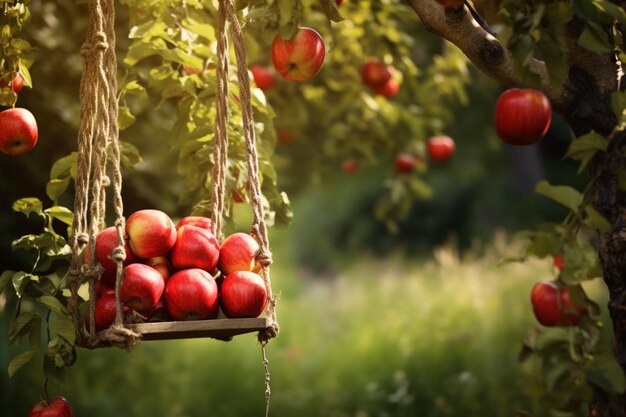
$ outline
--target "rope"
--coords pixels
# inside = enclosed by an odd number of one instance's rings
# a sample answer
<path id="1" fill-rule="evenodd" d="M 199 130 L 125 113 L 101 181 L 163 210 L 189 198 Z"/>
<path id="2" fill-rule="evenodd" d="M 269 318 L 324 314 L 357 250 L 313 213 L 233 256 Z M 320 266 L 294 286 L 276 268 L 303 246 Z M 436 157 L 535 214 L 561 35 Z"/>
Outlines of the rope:
<path id="1" fill-rule="evenodd" d="M 106 187 L 113 184 L 114 204 L 118 244 L 114 250 L 112 259 L 117 263 L 116 288 L 117 293 L 123 277 L 123 263 L 125 258 L 123 205 L 121 195 L 121 181 L 119 131 L 117 123 L 118 107 L 116 92 L 117 61 L 115 53 L 115 8 L 113 0 L 89 0 L 89 19 L 85 41 L 80 50 L 83 61 L 83 70 L 80 87 L 80 121 L 78 133 L 77 172 L 74 203 L 74 215 L 70 240 L 72 251 L 72 259 L 69 277 L 71 294 L 69 305 L 76 328 L 78 345 L 92 345 L 95 333 L 94 314 L 95 297 L 92 288 L 102 272 L 96 267 L 95 244 L 96 236 L 105 226 L 106 202 Z M 82 275 L 90 282 L 90 304 L 89 309 L 90 325 L 88 331 L 89 337 L 85 338 L 77 307 L 78 291 Z M 111 337 L 111 344 L 132 346 L 137 336 L 121 330 L 123 319 L 121 303 L 117 296 L 115 328 Z M 81 274 L 78 267 L 81 250 L 87 250 L 89 255 L 89 265 L 85 265 Z M 110 145 L 113 170 L 113 181 L 107 175 L 107 149 Z M 129 341 L 123 342 L 118 339 L 126 337 Z"/>

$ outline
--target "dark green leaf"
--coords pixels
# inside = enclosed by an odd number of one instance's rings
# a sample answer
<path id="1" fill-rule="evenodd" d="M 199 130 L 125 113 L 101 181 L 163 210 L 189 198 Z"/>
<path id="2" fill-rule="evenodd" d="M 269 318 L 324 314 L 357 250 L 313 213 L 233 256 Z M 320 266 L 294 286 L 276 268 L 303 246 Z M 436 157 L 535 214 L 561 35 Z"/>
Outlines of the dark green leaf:
<path id="1" fill-rule="evenodd" d="M 584 48 L 596 52 L 605 53 L 613 51 L 613 47 L 609 40 L 608 34 L 601 25 L 591 21 L 587 21 L 584 29 L 578 39 L 578 44 Z"/>
<path id="2" fill-rule="evenodd" d="M 48 378 L 53 382 L 58 385 L 63 385 L 65 377 L 65 366 L 55 366 L 55 357 L 54 353 L 47 353 L 44 357 L 44 372 L 47 378 Z"/>
<path id="3" fill-rule="evenodd" d="M 622 370 L 612 354 L 608 353 L 595 357 L 587 370 L 587 378 L 589 382 L 599 387 L 607 392 L 622 394 L 626 389 L 626 381 Z"/>
<path id="4" fill-rule="evenodd" d="M 56 314 L 55 319 L 50 321 L 49 329 L 51 333 L 56 334 L 64 339 L 68 342 L 73 345 L 75 342 L 76 334 L 74 324 L 70 315 L 68 314 Z"/>
<path id="5" fill-rule="evenodd" d="M 585 212 L 589 221 L 590 221 L 592 226 L 604 232 L 610 232 L 612 229 L 612 227 L 608 220 L 593 207 L 588 204 L 585 208 Z"/>
<path id="6" fill-rule="evenodd" d="M 49 295 L 45 295 L 38 298 L 37 297 L 37 301 L 45 305 L 52 311 L 59 315 L 69 315 L 67 308 L 56 298 Z"/>
<path id="7" fill-rule="evenodd" d="M 31 351 L 27 351 L 19 354 L 11 359 L 8 368 L 8 372 L 10 378 L 23 366 L 32 360 L 33 358 L 38 352 L 36 349 Z"/>
<path id="8" fill-rule="evenodd" d="M 581 193 L 573 188 L 568 186 L 554 186 L 543 180 L 537 183 L 535 190 L 537 193 L 548 197 L 575 212 L 577 211 L 583 199 L 583 197 Z"/>
<path id="9" fill-rule="evenodd" d="M 7 270 L 0 275 L 0 294 L 2 293 L 4 289 L 12 279 L 12 278 L 15 273 L 15 271 Z"/>
<path id="10" fill-rule="evenodd" d="M 329 20 L 336 22 L 340 22 L 344 20 L 340 13 L 338 9 L 336 0 L 319 0 L 321 6 L 323 11 Z"/>
<path id="11" fill-rule="evenodd" d="M 12 318 L 9 327 L 8 338 L 10 343 L 16 343 L 20 337 L 30 332 L 32 328 L 40 329 L 41 323 L 41 317 L 38 313 L 31 311 L 26 311 L 17 316 Z"/>
<path id="12" fill-rule="evenodd" d="M 17 296 L 21 298 L 24 291 L 28 283 L 32 281 L 36 282 L 40 281 L 38 276 L 21 271 L 14 273 L 12 278 L 12 282 Z"/>
<path id="13" fill-rule="evenodd" d="M 592 0 L 593 4 L 600 13 L 615 19 L 623 25 L 626 24 L 626 13 L 623 8 L 609 1 L 605 0 Z"/>

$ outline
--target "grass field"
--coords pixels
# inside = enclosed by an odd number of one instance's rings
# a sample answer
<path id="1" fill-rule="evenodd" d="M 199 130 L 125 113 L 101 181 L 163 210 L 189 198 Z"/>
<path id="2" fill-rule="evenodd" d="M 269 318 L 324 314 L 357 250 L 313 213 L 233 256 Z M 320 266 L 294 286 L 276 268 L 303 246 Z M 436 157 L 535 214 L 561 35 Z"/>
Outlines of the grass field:
<path id="1" fill-rule="evenodd" d="M 512 252 L 505 237 L 496 238 L 489 247 L 460 256 L 448 245 L 425 259 L 406 259 L 398 255 L 379 260 L 367 254 L 345 265 L 344 272 L 336 276 L 314 277 L 293 262 L 288 235 L 275 235 L 272 287 L 281 294 L 278 306 L 279 336 L 270 342 L 267 349 L 271 374 L 271 415 L 307 417 L 459 416 L 494 417 L 514 416 L 520 410 L 535 411 L 525 388 L 528 381 L 516 359 L 528 328 L 535 325 L 529 303 L 529 291 L 536 280 L 554 276 L 548 260 L 532 260 L 523 264 L 497 264 L 501 256 Z M 172 417 L 225 417 L 265 415 L 264 378 L 260 346 L 253 335 L 243 335 L 228 343 L 207 339 L 141 343 L 130 353 L 115 349 L 79 350 L 78 363 L 69 370 L 65 387 L 51 387 L 51 393 L 64 395 L 74 404 L 77 416 Z M 0 378 L 0 414 L 4 417 L 24 416 L 38 395 L 42 379 L 39 364 L 32 364 L 9 381 L 4 372 Z M 589 288 L 590 295 L 597 300 L 605 297 L 600 281 Z M 5 343 L 0 345 L 0 366 L 6 370 L 8 354 Z M 3 334 L 6 338 L 6 317 L 2 317 Z"/>

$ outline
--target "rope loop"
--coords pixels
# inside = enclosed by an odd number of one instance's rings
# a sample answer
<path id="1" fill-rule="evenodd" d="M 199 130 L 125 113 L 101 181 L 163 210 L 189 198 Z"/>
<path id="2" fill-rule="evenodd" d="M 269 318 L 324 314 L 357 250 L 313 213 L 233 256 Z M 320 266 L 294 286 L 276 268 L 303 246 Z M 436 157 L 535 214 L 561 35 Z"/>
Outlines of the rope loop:
<path id="1" fill-rule="evenodd" d="M 260 249 L 256 256 L 256 260 L 260 263 L 262 267 L 266 268 L 270 266 L 271 265 L 273 261 L 272 259 L 272 255 L 270 251 L 262 249 Z"/>
<path id="2" fill-rule="evenodd" d="M 88 233 L 82 232 L 77 235 L 77 243 L 82 246 L 84 246 L 88 244 L 89 242 L 89 237 Z"/>
<path id="3" fill-rule="evenodd" d="M 111 180 L 109 176 L 105 175 L 101 178 L 101 186 L 104 187 L 109 187 L 111 184 Z"/>

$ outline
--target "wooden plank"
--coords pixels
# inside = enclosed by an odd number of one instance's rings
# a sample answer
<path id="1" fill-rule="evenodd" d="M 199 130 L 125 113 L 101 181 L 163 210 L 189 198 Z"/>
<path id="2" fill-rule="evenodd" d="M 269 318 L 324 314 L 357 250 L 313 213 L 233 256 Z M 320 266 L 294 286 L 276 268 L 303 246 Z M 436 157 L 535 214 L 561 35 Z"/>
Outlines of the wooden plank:
<path id="1" fill-rule="evenodd" d="M 234 336 L 242 334 L 261 331 L 267 327 L 266 318 L 263 317 L 259 318 L 219 319 L 205 320 L 185 321 L 155 322 L 134 324 L 128 325 L 129 328 L 142 334 L 142 340 L 157 340 L 180 339 L 208 337 L 225 340 L 229 340 Z"/>

